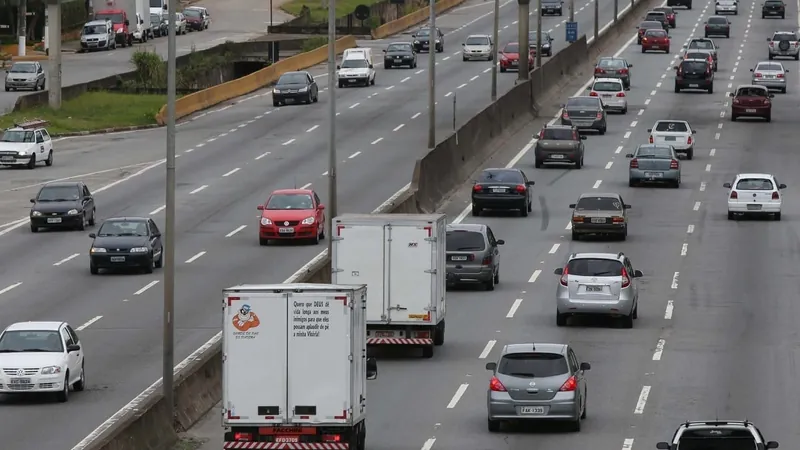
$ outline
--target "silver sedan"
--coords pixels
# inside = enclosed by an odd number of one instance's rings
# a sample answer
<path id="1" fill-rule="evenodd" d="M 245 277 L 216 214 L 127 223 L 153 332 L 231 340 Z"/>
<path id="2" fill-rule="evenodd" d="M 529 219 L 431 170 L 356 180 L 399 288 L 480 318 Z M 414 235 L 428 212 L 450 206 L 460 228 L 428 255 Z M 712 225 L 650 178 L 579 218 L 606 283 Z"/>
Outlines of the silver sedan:
<path id="1" fill-rule="evenodd" d="M 668 145 L 658 144 L 645 144 L 639 146 L 633 154 L 627 154 L 626 157 L 631 159 L 629 167 L 629 187 L 637 186 L 643 183 L 664 183 L 676 188 L 680 187 L 681 179 L 681 165 L 673 147 Z"/>
<path id="2" fill-rule="evenodd" d="M 758 62 L 755 68 L 749 70 L 752 72 L 751 84 L 763 86 L 773 90 L 778 90 L 783 93 L 787 93 L 787 73 L 790 71 L 784 67 L 781 62 L 769 61 Z"/>

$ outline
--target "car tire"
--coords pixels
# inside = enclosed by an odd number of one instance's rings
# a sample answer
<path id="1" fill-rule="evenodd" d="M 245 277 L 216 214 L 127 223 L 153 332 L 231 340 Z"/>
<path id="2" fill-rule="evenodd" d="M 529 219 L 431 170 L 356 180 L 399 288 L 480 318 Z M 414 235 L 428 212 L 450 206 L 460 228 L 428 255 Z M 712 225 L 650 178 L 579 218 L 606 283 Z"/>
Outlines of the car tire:
<path id="1" fill-rule="evenodd" d="M 627 106 L 620 112 L 624 115 L 627 114 L 628 110 Z"/>
<path id="2" fill-rule="evenodd" d="M 562 327 L 567 326 L 567 322 L 568 318 L 566 314 L 562 314 L 557 312 L 556 317 L 556 323 L 557 327 Z"/>
<path id="3" fill-rule="evenodd" d="M 776 221 L 780 221 L 781 219 L 781 213 L 779 212 L 774 214 L 774 220 Z"/>
<path id="4" fill-rule="evenodd" d="M 318 232 L 312 239 L 311 237 L 311 242 L 313 245 L 317 245 L 320 243 L 319 234 Z"/>
<path id="5" fill-rule="evenodd" d="M 608 130 L 606 129 L 608 128 L 604 127 L 600 129 L 599 132 L 600 135 L 605 135 L 606 131 Z"/>
<path id="6" fill-rule="evenodd" d="M 637 301 L 634 306 L 633 311 L 632 309 L 631 315 L 632 319 L 638 319 L 638 301 Z"/>
<path id="7" fill-rule="evenodd" d="M 687 160 L 692 160 L 693 158 L 693 149 L 689 149 L 691 150 L 687 151 Z"/>
<path id="8" fill-rule="evenodd" d="M 581 420 L 579 417 L 578 419 L 569 423 L 569 430 L 573 432 L 580 432 L 581 428 Z"/>
<path id="9" fill-rule="evenodd" d="M 487 422 L 487 427 L 488 431 L 493 433 L 500 432 L 501 430 L 501 422 L 497 420 L 488 419 Z"/>
<path id="10" fill-rule="evenodd" d="M 273 101 L 273 107 L 279 107 L 280 105 L 280 103 L 276 101 Z"/>
<path id="11" fill-rule="evenodd" d="M 707 93 L 709 94 L 713 94 L 714 92 L 713 84 L 708 88 Z"/>
<path id="12" fill-rule="evenodd" d="M 527 201 L 522 207 L 519 211 L 521 217 L 528 217 L 530 209 L 528 203 L 527 205 Z"/>
<path id="13" fill-rule="evenodd" d="M 675 83 L 674 88 L 674 92 L 676 93 L 680 93 L 681 91 L 681 90 L 677 83 Z"/>
<path id="14" fill-rule="evenodd" d="M 580 158 L 575 162 L 575 169 L 581 169 L 583 165 L 583 160 L 584 159 Z"/>
<path id="15" fill-rule="evenodd" d="M 784 94 L 788 93 L 787 92 L 787 89 L 786 88 L 782 88 L 780 92 Z"/>
<path id="16" fill-rule="evenodd" d="M 571 240 L 574 241 L 578 241 L 580 240 L 580 236 L 577 232 L 573 231 L 572 232 Z"/>
<path id="17" fill-rule="evenodd" d="M 259 237 L 259 245 L 262 246 L 268 246 L 269 242 L 269 239 L 265 238 Z"/>
<path id="18" fill-rule="evenodd" d="M 737 120 L 737 116 L 732 114 L 730 117 L 730 119 L 733 123 L 734 122 Z"/>
<path id="19" fill-rule="evenodd" d="M 36 165 L 36 156 L 37 155 L 33 154 L 30 159 L 27 165 L 26 166 L 27 169 L 31 170 L 35 169 Z"/>
<path id="20" fill-rule="evenodd" d="M 641 53 L 644 53 L 642 54 L 646 53 L 646 51 L 645 47 L 642 46 L 641 49 Z"/>
<path id="21" fill-rule="evenodd" d="M 422 348 L 422 357 L 426 359 L 432 358 L 434 354 L 434 347 L 435 346 L 431 345 L 430 346 L 426 346 Z"/>
<path id="22" fill-rule="evenodd" d="M 164 259 L 163 252 L 163 248 L 162 246 L 161 252 L 158 259 L 154 264 L 155 268 L 159 268 L 159 269 L 163 267 L 163 257 Z"/>
<path id="23" fill-rule="evenodd" d="M 78 381 L 76 381 L 73 385 L 73 387 L 74 391 L 79 392 L 84 391 L 86 386 L 85 373 L 85 363 L 83 364 L 81 368 L 81 375 Z"/>
<path id="24" fill-rule="evenodd" d="M 768 55 L 768 59 L 771 60 L 775 59 L 774 58 L 774 57 L 770 52 Z"/>
<path id="25" fill-rule="evenodd" d="M 52 150 L 50 150 L 48 154 L 48 158 L 45 161 L 45 165 L 49 167 L 53 165 L 54 156 Z"/>
<path id="26" fill-rule="evenodd" d="M 674 189 L 679 189 L 682 181 L 678 180 L 671 184 Z"/>
<path id="27" fill-rule="evenodd" d="M 481 213 L 481 208 L 480 208 L 473 204 L 471 210 L 471 212 L 472 216 L 479 217 Z"/>
<path id="28" fill-rule="evenodd" d="M 670 54 L 670 47 L 667 47 L 665 51 L 666 54 Z"/>
<path id="29" fill-rule="evenodd" d="M 466 56 L 462 56 L 462 61 L 466 62 L 468 58 Z"/>
<path id="30" fill-rule="evenodd" d="M 543 164 L 541 160 L 539 159 L 535 159 L 535 163 L 534 164 L 535 168 L 541 168 Z"/>
<path id="31" fill-rule="evenodd" d="M 799 53 L 795 55 L 794 58 L 796 61 L 800 60 L 800 53 Z"/>
<path id="32" fill-rule="evenodd" d="M 781 15 L 781 19 L 785 19 L 785 15 Z"/>
<path id="33" fill-rule="evenodd" d="M 66 372 L 64 380 L 64 385 L 62 390 L 56 394 L 56 398 L 59 403 L 66 403 L 69 398 L 69 388 L 70 388 L 68 380 L 69 380 L 69 372 Z"/>
<path id="34" fill-rule="evenodd" d="M 709 36 L 708 33 L 705 33 L 704 36 L 706 38 L 710 37 Z"/>
<path id="35" fill-rule="evenodd" d="M 148 264 L 142 267 L 144 273 L 147 274 L 152 274 L 154 270 L 155 261 L 151 257 L 151 259 Z"/>
<path id="36" fill-rule="evenodd" d="M 506 68 L 505 68 L 501 66 L 500 68 L 500 72 L 503 73 L 505 73 L 506 72 Z"/>
<path id="37" fill-rule="evenodd" d="M 314 95 L 313 100 L 313 102 L 316 103 L 319 101 L 319 94 L 318 92 Z"/>
<path id="38" fill-rule="evenodd" d="M 580 417 L 582 419 L 586 419 L 587 415 L 587 411 L 588 407 L 587 408 L 588 402 L 588 400 L 584 399 L 584 405 L 583 410 Z M 588 394 L 589 393 L 585 394 L 588 398 Z"/>
<path id="39" fill-rule="evenodd" d="M 735 220 L 735 217 L 734 213 L 729 211 L 727 214 L 727 217 L 729 221 L 731 220 Z"/>
<path id="40" fill-rule="evenodd" d="M 84 214 L 83 212 L 80 223 L 76 226 L 76 229 L 79 231 L 84 231 L 86 227 L 87 219 L 85 212 Z"/>
<path id="41" fill-rule="evenodd" d="M 494 291 L 495 289 L 494 277 L 493 276 L 486 282 L 485 283 L 485 290 L 488 291 Z"/>
<path id="42" fill-rule="evenodd" d="M 499 271 L 499 267 L 498 267 L 494 275 L 494 282 L 495 284 L 499 284 L 500 282 Z"/>
<path id="43" fill-rule="evenodd" d="M 629 180 L 629 187 L 636 187 L 637 185 L 637 184 L 634 180 L 630 179 Z"/>
<path id="44" fill-rule="evenodd" d="M 90 262 L 90 274 L 95 275 L 99 274 L 99 269 L 94 263 Z"/>
<path id="45" fill-rule="evenodd" d="M 726 33 L 725 37 L 728 38 L 730 38 L 730 33 Z"/>
<path id="46" fill-rule="evenodd" d="M 771 122 L 771 114 L 767 114 L 769 115 L 765 116 L 765 121 L 767 122 Z"/>
<path id="47" fill-rule="evenodd" d="M 626 329 L 630 329 L 633 328 L 633 319 L 630 315 L 628 316 L 624 316 L 620 318 L 621 327 Z"/>

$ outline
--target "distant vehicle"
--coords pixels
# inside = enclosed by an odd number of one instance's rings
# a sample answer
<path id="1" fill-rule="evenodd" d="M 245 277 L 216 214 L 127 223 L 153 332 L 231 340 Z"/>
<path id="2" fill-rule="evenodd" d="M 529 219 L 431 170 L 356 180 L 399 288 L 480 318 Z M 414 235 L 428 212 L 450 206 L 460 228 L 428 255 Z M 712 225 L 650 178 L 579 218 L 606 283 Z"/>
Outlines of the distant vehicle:
<path id="1" fill-rule="evenodd" d="M 718 54 L 719 46 L 717 46 L 713 40 L 706 38 L 694 38 L 690 40 L 689 45 L 684 45 L 682 49 L 688 50 L 703 51 L 708 52 L 712 55 L 713 61 L 713 71 L 716 72 L 718 64 Z"/>
<path id="2" fill-rule="evenodd" d="M 686 89 L 699 90 L 705 90 L 709 94 L 713 94 L 714 90 L 714 75 L 713 66 L 709 64 L 706 59 L 683 59 L 678 65 L 673 67 L 676 72 L 674 84 L 674 92 L 679 93 Z"/>
<path id="3" fill-rule="evenodd" d="M 70 229 L 84 230 L 86 226 L 94 226 L 96 218 L 96 207 L 94 198 L 88 188 L 83 182 L 62 181 L 48 183 L 41 188 L 36 197 L 31 199 L 30 224 L 31 231 L 35 233 L 43 228 Z"/>
<path id="4" fill-rule="evenodd" d="M 668 54 L 670 53 L 670 45 L 671 43 L 669 35 L 666 30 L 657 30 L 651 29 L 646 31 L 642 39 L 641 48 L 641 52 L 645 53 L 648 51 L 663 51 Z"/>
<path id="5" fill-rule="evenodd" d="M 722 35 L 726 37 L 726 38 L 730 38 L 731 24 L 726 16 L 711 16 L 705 23 L 705 27 L 704 36 L 707 38 L 714 35 Z"/>
<path id="6" fill-rule="evenodd" d="M 462 60 L 467 61 L 475 59 L 484 59 L 491 62 L 494 58 L 494 46 L 491 39 L 488 35 L 469 35 L 462 45 Z"/>
<path id="7" fill-rule="evenodd" d="M 615 111 L 623 114 L 627 114 L 628 108 L 626 90 L 622 81 L 616 78 L 595 78 L 590 89 L 589 95 L 593 97 L 597 97 L 601 100 L 603 107 L 606 111 Z"/>
<path id="8" fill-rule="evenodd" d="M 183 14 L 186 20 L 187 26 L 191 31 L 204 31 L 207 27 L 207 21 L 205 18 L 203 11 L 196 9 L 188 9 L 184 9 Z"/>
<path id="9" fill-rule="evenodd" d="M 7 92 L 11 90 L 16 91 L 22 89 L 29 89 L 33 91 L 45 90 L 46 80 L 43 68 L 38 61 L 20 61 L 13 63 L 11 67 L 7 72 L 5 78 L 5 91 Z"/>
<path id="10" fill-rule="evenodd" d="M 413 46 L 410 42 L 395 42 L 388 45 L 387 49 L 384 50 L 384 69 L 390 69 L 396 67 L 406 66 L 410 68 L 417 68 L 417 54 Z"/>
<path id="11" fill-rule="evenodd" d="M 667 184 L 675 188 L 679 188 L 681 183 L 681 165 L 676 153 L 672 147 L 668 145 L 658 144 L 644 144 L 638 146 L 634 153 L 626 154 L 626 157 L 631 159 L 629 166 L 629 187 L 633 187 L 638 186 L 644 183 L 660 183 Z"/>
<path id="12" fill-rule="evenodd" d="M 13 127 L 5 130 L 0 138 L 0 166 L 23 166 L 31 170 L 35 168 L 37 163 L 42 162 L 48 167 L 54 164 L 54 149 L 53 142 L 46 128 L 48 122 L 41 120 L 34 120 L 18 124 Z"/>
<path id="13" fill-rule="evenodd" d="M 693 150 L 696 143 L 695 137 L 697 130 L 693 129 L 688 122 L 681 120 L 676 120 L 668 119 L 666 120 L 658 120 L 651 128 L 646 129 L 649 134 L 649 144 L 657 144 L 671 146 L 677 153 L 686 155 L 686 159 L 693 160 Z"/>
<path id="14" fill-rule="evenodd" d="M 479 216 L 485 210 L 518 210 L 520 216 L 527 217 L 532 210 L 532 187 L 536 182 L 529 181 L 526 175 L 520 169 L 506 168 L 490 168 L 483 170 L 473 185 L 471 199 L 472 207 L 471 211 L 473 216 Z"/>
<path id="15" fill-rule="evenodd" d="M 520 46 L 517 42 L 511 42 L 506 44 L 500 53 L 500 71 L 505 72 L 509 70 L 519 70 Z M 535 48 L 529 48 L 529 66 L 530 68 L 535 57 Z"/>
<path id="16" fill-rule="evenodd" d="M 646 31 L 650 29 L 665 29 L 665 28 L 662 22 L 653 20 L 647 20 L 649 21 L 644 21 L 640 23 L 637 27 L 638 32 L 637 37 L 637 44 L 641 45 L 643 37 Z"/>
<path id="17" fill-rule="evenodd" d="M 731 103 L 731 121 L 735 121 L 741 117 L 758 117 L 763 118 L 767 122 L 771 121 L 772 98 L 774 98 L 774 94 L 770 93 L 766 87 L 754 85 L 743 85 L 737 87 L 735 91 L 729 94 L 733 100 Z"/>
<path id="18" fill-rule="evenodd" d="M 627 211 L 631 206 L 624 203 L 620 195 L 613 193 L 585 193 L 580 196 L 577 203 L 568 205 L 572 211 L 572 240 L 577 241 L 584 235 L 596 235 L 617 237 L 622 240 L 626 239 L 628 232 L 628 216 Z"/>
<path id="19" fill-rule="evenodd" d="M 206 29 L 210 28 L 209 27 L 212 23 L 212 21 L 210 13 L 206 7 L 198 6 L 190 6 L 184 9 L 187 10 L 197 10 L 202 12 L 203 14 L 203 21 Z"/>
<path id="20" fill-rule="evenodd" d="M 761 15 L 763 20 L 767 17 L 780 17 L 781 19 L 785 19 L 786 5 L 783 0 L 767 0 L 763 3 Z"/>
<path id="21" fill-rule="evenodd" d="M 599 135 L 604 135 L 607 130 L 607 115 L 602 102 L 599 97 L 583 96 L 569 98 L 566 103 L 561 105 L 562 109 L 560 120 L 562 125 L 572 125 L 581 130 L 585 129 L 598 131 Z"/>
<path id="22" fill-rule="evenodd" d="M 0 393 L 17 395 L 21 394 L 54 393 L 58 402 L 67 402 L 71 389 L 75 391 L 84 391 L 86 387 L 85 367 L 85 355 L 76 331 L 65 322 L 30 321 L 15 323 L 7 327 L 0 336 L 0 366 L 4 367 L 0 375 Z"/>
<path id="23" fill-rule="evenodd" d="M 549 15 L 554 15 L 563 16 L 563 0 L 542 0 L 541 6 L 542 10 L 542 16 Z"/>
<path id="24" fill-rule="evenodd" d="M 673 7 L 674 6 L 681 6 L 685 7 L 689 10 L 693 9 L 692 8 L 692 0 L 667 0 L 667 6 Z"/>
<path id="25" fill-rule="evenodd" d="M 176 12 L 174 18 L 175 33 L 178 35 L 186 34 L 188 31 L 188 25 L 185 17 L 181 12 Z M 169 27 L 169 22 L 168 25 Z"/>
<path id="26" fill-rule="evenodd" d="M 719 15 L 724 14 L 729 14 L 738 15 L 738 2 L 735 0 L 717 0 L 715 7 L 715 14 Z"/>
<path id="27" fill-rule="evenodd" d="M 581 135 L 578 129 L 574 126 L 556 125 L 546 125 L 539 133 L 534 152 L 535 156 L 535 167 L 540 168 L 546 163 L 573 163 L 576 169 L 580 169 L 583 165 L 585 149 L 583 141 L 586 140 L 586 136 Z"/>
<path id="28" fill-rule="evenodd" d="M 547 56 L 549 57 L 553 55 L 553 49 L 552 43 L 554 39 L 549 32 L 543 31 L 541 34 L 541 48 L 542 56 Z M 535 52 L 536 51 L 535 47 L 537 42 L 538 34 L 536 30 L 534 30 L 529 32 L 529 46 L 534 47 Z"/>
<path id="29" fill-rule="evenodd" d="M 769 59 L 771 60 L 777 57 L 792 57 L 796 60 L 800 60 L 800 44 L 796 33 L 792 31 L 776 31 L 771 38 L 767 38 L 768 44 Z"/>
<path id="30" fill-rule="evenodd" d="M 632 76 L 631 69 L 633 65 L 628 62 L 624 59 L 615 57 L 601 57 L 595 67 L 594 72 L 594 78 L 619 78 L 623 83 L 626 89 L 630 89 Z"/>
<path id="31" fill-rule="evenodd" d="M 664 30 L 669 30 L 670 26 L 668 19 L 666 15 L 663 11 L 651 10 L 646 13 L 644 20 L 647 21 L 655 21 L 659 22 Z"/>
<path id="32" fill-rule="evenodd" d="M 160 37 L 168 35 L 168 22 L 166 19 L 166 15 L 160 12 L 158 13 L 152 13 L 151 11 L 150 16 L 151 27 L 155 37 Z"/>
<path id="33" fill-rule="evenodd" d="M 270 240 L 308 240 L 315 244 L 325 238 L 325 208 L 315 191 L 308 189 L 284 189 L 274 191 L 264 204 L 258 206 L 261 216 L 259 222 L 258 236 L 260 246 L 268 245 Z"/>
<path id="34" fill-rule="evenodd" d="M 431 43 L 430 44 L 431 36 L 431 29 L 426 27 L 427 28 L 422 28 L 417 31 L 411 36 L 414 40 L 413 43 L 415 51 L 419 52 L 424 51 L 430 51 Z M 433 46 L 435 51 L 440 53 L 444 51 L 444 33 L 437 27 L 434 32 L 434 42 Z"/>
<path id="35" fill-rule="evenodd" d="M 680 425 L 669 442 L 658 442 L 656 448 L 662 450 L 676 450 L 680 448 L 693 448 L 697 447 L 710 448 L 729 448 L 733 446 L 740 448 L 767 449 L 777 449 L 780 445 L 775 441 L 765 442 L 761 431 L 749 420 L 739 421 L 702 420 L 700 421 L 688 421 Z"/>
<path id="36" fill-rule="evenodd" d="M 658 11 L 663 12 L 666 14 L 668 22 L 671 28 L 676 28 L 676 17 L 677 13 L 672 7 L 668 6 L 658 7 L 654 8 L 654 11 Z"/>
<path id="37" fill-rule="evenodd" d="M 751 79 L 751 84 L 762 86 L 779 91 L 783 93 L 787 93 L 787 75 L 789 70 L 784 67 L 782 63 L 778 62 L 771 62 L 761 62 L 757 63 L 756 67 L 749 70 L 753 73 Z"/>
<path id="38" fill-rule="evenodd" d="M 471 283 L 484 285 L 487 290 L 494 290 L 495 285 L 500 282 L 499 269 L 500 259 L 498 247 L 504 245 L 505 241 L 497 239 L 489 226 L 481 224 L 448 224 L 446 234 L 447 270 L 447 282 L 448 286 Z"/>
<path id="39" fill-rule="evenodd" d="M 81 31 L 80 44 L 81 45 L 80 52 L 96 50 L 111 50 L 116 49 L 116 34 L 114 30 L 113 25 L 110 20 L 94 20 L 86 23 Z"/>
<path id="40" fill-rule="evenodd" d="M 153 272 L 154 268 L 161 268 L 163 264 L 163 246 L 161 233 L 153 220 L 145 217 L 119 217 L 105 220 L 96 233 L 88 234 L 93 240 L 90 250 L 90 274 L 97 275 L 101 270 L 130 269 L 140 269 L 149 274 Z"/>
<path id="41" fill-rule="evenodd" d="M 299 71 L 295 72 L 286 72 L 280 77 L 273 90 L 272 94 L 274 107 L 281 106 L 290 103 L 304 103 L 309 104 L 318 102 L 319 98 L 319 89 L 315 80 L 311 74 L 306 71 Z"/>
<path id="42" fill-rule="evenodd" d="M 376 72 L 371 62 L 358 54 L 343 58 L 341 65 L 337 65 L 337 79 L 339 88 L 343 88 L 347 86 L 355 86 L 360 85 L 365 86 L 374 85 L 376 80 Z"/>
<path id="43" fill-rule="evenodd" d="M 786 184 L 779 184 L 774 175 L 761 173 L 744 173 L 736 175 L 732 183 L 724 183 L 722 187 L 729 188 L 728 203 L 728 220 L 734 220 L 738 216 L 751 215 L 770 215 L 776 220 L 781 220 L 782 195 L 780 191 L 786 188 Z"/>

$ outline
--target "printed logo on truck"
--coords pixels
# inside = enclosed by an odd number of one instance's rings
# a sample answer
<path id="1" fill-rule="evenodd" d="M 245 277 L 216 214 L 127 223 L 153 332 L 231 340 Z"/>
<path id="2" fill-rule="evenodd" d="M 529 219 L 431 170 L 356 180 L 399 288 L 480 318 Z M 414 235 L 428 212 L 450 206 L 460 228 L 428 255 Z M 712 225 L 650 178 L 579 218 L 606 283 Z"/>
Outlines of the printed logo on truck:
<path id="1" fill-rule="evenodd" d="M 233 326 L 238 330 L 242 332 L 247 332 L 259 326 L 260 325 L 260 321 L 257 315 L 251 310 L 251 306 L 247 304 L 244 304 L 233 318 Z"/>

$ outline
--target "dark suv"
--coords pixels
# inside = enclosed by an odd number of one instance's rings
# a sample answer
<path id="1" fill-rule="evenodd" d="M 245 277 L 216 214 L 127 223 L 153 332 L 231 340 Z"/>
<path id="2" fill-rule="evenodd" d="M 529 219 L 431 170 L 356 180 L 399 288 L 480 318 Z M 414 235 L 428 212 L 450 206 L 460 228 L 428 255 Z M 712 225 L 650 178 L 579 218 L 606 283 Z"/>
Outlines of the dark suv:
<path id="1" fill-rule="evenodd" d="M 758 449 L 762 450 L 769 449 L 775 449 L 779 447 L 779 443 L 775 441 L 766 441 L 762 433 L 755 425 L 748 421 L 726 421 L 715 420 L 711 421 L 687 421 L 679 426 L 670 442 L 660 442 L 655 446 L 661 450 L 684 449 L 690 450 L 699 449 Z"/>
<path id="2" fill-rule="evenodd" d="M 676 73 L 674 89 L 674 93 L 679 93 L 685 89 L 691 89 L 706 90 L 709 94 L 713 94 L 714 80 L 714 73 L 711 66 L 707 60 L 701 59 L 684 59 L 678 66 L 674 66 Z"/>
<path id="3" fill-rule="evenodd" d="M 786 6 L 783 0 L 766 0 L 762 6 L 762 10 L 761 15 L 763 19 L 767 17 L 779 17 L 784 20 L 785 16 Z"/>

